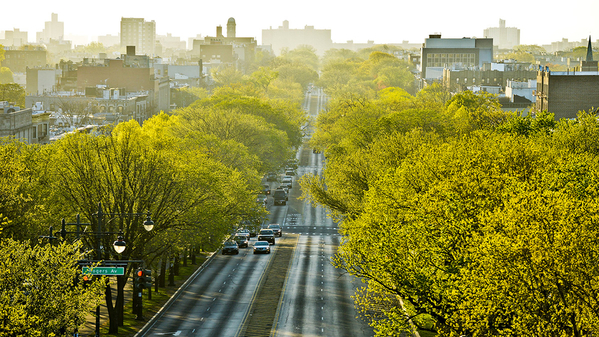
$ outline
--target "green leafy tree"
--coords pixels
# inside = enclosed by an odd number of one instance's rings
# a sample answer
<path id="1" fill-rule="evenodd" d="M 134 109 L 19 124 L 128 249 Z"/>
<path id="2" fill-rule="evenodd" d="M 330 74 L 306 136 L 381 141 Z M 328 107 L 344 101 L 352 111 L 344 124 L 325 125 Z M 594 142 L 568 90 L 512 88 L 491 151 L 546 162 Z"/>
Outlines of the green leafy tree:
<path id="1" fill-rule="evenodd" d="M 236 209 L 233 202 L 225 202 L 228 195 L 216 187 L 223 186 L 213 182 L 222 181 L 233 184 L 226 179 L 232 175 L 223 173 L 224 167 L 202 155 L 186 151 L 176 138 L 168 135 L 170 119 L 161 114 L 144 123 L 143 129 L 134 121 L 119 124 L 109 135 L 73 134 L 57 142 L 51 161 L 58 164 L 52 167 L 52 180 L 48 181 L 48 192 L 51 196 L 53 211 L 66 217 L 78 213 L 95 227 L 98 219 L 95 214 L 101 201 L 104 213 L 140 213 L 151 212 L 156 225 L 151 233 L 146 232 L 141 224 L 146 218 L 125 216 L 114 219 L 105 219 L 104 230 L 117 233 L 121 228 L 129 248 L 122 254 L 121 259 L 142 259 L 146 253 L 144 249 L 145 243 L 176 226 L 183 226 L 204 207 L 215 213 L 214 207 L 221 205 L 229 210 L 218 209 L 224 214 Z M 123 283 L 118 283 L 117 302 L 113 307 L 113 296 L 108 289 L 106 299 L 109 310 L 111 331 L 118 331 L 118 316 L 122 315 Z M 114 238 L 101 237 L 100 246 L 111 247 Z M 88 247 L 96 247 L 96 236 L 83 238 Z M 105 249 L 100 257 L 104 259 L 110 258 L 111 252 Z M 132 272 L 130 266 L 126 274 Z"/>
<path id="2" fill-rule="evenodd" d="M 0 84 L 3 84 L 10 83 L 14 82 L 13 75 L 12 71 L 9 68 L 5 67 L 0 67 Z"/>
<path id="3" fill-rule="evenodd" d="M 72 334 L 85 323 L 86 317 L 93 308 L 100 304 L 104 290 L 104 282 L 101 278 L 88 285 L 84 285 L 81 269 L 76 263 L 80 257 L 77 253 L 79 246 L 64 244 L 56 245 L 32 246 L 28 241 L 20 242 L 9 239 L 2 239 L 0 247 L 0 307 L 0 336 L 55 336 Z"/>
<path id="4" fill-rule="evenodd" d="M 38 183 L 40 179 L 45 179 L 39 175 L 44 173 L 43 164 L 40 160 L 44 154 L 39 148 L 13 139 L 0 139 L 0 218 L 3 219 L 1 226 L 0 237 L 11 238 L 18 240 L 24 240 L 37 237 L 43 231 L 47 231 L 47 224 L 44 228 L 40 227 L 45 218 L 43 208 L 44 199 L 39 193 L 40 189 Z"/>
<path id="5" fill-rule="evenodd" d="M 469 132 L 473 130 L 478 130 L 496 127 L 505 121 L 508 117 L 508 113 L 502 111 L 501 106 L 495 96 L 486 92 L 474 93 L 470 91 L 466 91 L 457 94 L 447 101 L 446 106 L 446 113 L 459 132 Z"/>
<path id="6" fill-rule="evenodd" d="M 3 84 L 0 84 L 0 101 L 14 102 L 17 106 L 24 107 L 25 103 L 25 89 L 19 85 L 15 83 L 7 83 Z"/>
<path id="7" fill-rule="evenodd" d="M 316 50 L 311 46 L 307 45 L 301 45 L 292 50 L 282 50 L 280 58 L 290 61 L 292 63 L 297 63 L 306 65 L 314 71 L 318 71 L 319 67 L 319 59 L 316 54 Z"/>
<path id="8" fill-rule="evenodd" d="M 217 68 L 211 69 L 211 74 L 212 78 L 217 86 L 224 86 L 242 82 L 243 78 L 243 73 L 236 69 L 236 67 L 223 65 Z"/>

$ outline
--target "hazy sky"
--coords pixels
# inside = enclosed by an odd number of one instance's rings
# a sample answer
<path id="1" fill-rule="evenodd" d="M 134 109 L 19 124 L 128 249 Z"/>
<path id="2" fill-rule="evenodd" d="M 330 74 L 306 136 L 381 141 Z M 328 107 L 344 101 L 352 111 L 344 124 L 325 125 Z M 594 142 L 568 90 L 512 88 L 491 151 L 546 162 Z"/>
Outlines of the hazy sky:
<path id="1" fill-rule="evenodd" d="M 483 29 L 490 27 L 498 27 L 500 18 L 506 20 L 506 26 L 520 28 L 522 44 L 546 44 L 566 38 L 572 41 L 578 41 L 591 35 L 593 41 L 599 39 L 599 0 L 539 1 L 522 0 L 480 1 L 469 0 L 452 2 L 447 0 L 375 1 L 357 1 L 303 0 L 299 1 L 271 0 L 220 0 L 196 1 L 182 0 L 160 1 L 150 0 L 142 1 L 120 0 L 87 1 L 61 0 L 7 0 L 0 3 L 0 31 L 18 29 L 28 32 L 29 41 L 35 40 L 35 33 L 43 30 L 45 21 L 50 21 L 52 13 L 58 13 L 58 20 L 64 22 L 65 35 L 86 35 L 92 42 L 98 35 L 119 34 L 121 17 L 132 17 L 155 21 L 158 35 L 169 33 L 186 41 L 197 34 L 213 37 L 219 24 L 226 35 L 226 21 L 231 17 L 236 18 L 237 37 L 254 37 L 261 43 L 263 29 L 278 28 L 284 20 L 288 20 L 292 29 L 303 29 L 307 24 L 317 29 L 331 29 L 333 42 L 341 43 L 352 39 L 355 43 L 364 43 L 372 39 L 376 44 L 389 43 L 400 43 L 405 40 L 411 43 L 423 43 L 428 34 L 440 32 L 446 38 L 483 37 Z"/>

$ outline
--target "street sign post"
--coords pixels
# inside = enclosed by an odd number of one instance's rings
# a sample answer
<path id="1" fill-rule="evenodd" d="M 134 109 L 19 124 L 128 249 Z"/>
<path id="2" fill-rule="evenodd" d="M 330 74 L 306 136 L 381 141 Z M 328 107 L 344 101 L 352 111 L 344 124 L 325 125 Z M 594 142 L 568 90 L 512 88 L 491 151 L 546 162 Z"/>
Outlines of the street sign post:
<path id="1" fill-rule="evenodd" d="M 95 268 L 87 267 L 83 267 L 82 269 L 82 273 L 84 274 L 99 275 L 110 275 L 108 276 L 124 275 L 124 267 L 93 267 Z"/>

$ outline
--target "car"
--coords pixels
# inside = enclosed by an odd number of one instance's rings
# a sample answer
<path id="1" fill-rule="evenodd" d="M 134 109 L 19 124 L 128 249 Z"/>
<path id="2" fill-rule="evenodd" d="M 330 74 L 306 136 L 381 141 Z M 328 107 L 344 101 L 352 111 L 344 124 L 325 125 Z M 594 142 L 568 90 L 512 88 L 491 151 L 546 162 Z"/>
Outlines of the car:
<path id="1" fill-rule="evenodd" d="M 275 236 L 282 237 L 282 229 L 280 225 L 278 224 L 269 224 L 268 227 L 268 229 L 272 229 L 275 235 Z"/>
<path id="2" fill-rule="evenodd" d="M 222 253 L 223 255 L 230 254 L 239 254 L 239 249 L 238 245 L 236 241 L 235 241 L 230 240 L 225 242 L 223 247 L 222 249 Z"/>
<path id="3" fill-rule="evenodd" d="M 267 202 L 267 196 L 264 194 L 258 194 L 257 199 L 256 197 L 256 202 L 259 203 L 264 204 L 264 206 Z"/>
<path id="4" fill-rule="evenodd" d="M 289 187 L 286 185 L 282 185 L 278 187 L 277 188 L 277 189 L 281 189 L 284 190 L 284 191 L 288 196 L 289 192 Z M 287 198 L 286 200 L 288 200 Z"/>
<path id="5" fill-rule="evenodd" d="M 298 168 L 298 160 L 294 158 L 295 159 L 290 159 L 286 161 L 286 167 L 291 169 L 294 170 Z"/>
<path id="6" fill-rule="evenodd" d="M 293 184 L 293 178 L 289 176 L 284 176 L 282 180 L 282 184 L 283 186 L 287 186 L 288 188 L 292 188 Z"/>
<path id="7" fill-rule="evenodd" d="M 269 181 L 277 181 L 278 179 L 278 174 L 274 172 L 269 172 L 268 174 L 267 172 L 266 180 Z"/>
<path id="8" fill-rule="evenodd" d="M 294 176 L 296 174 L 294 170 L 289 168 L 286 168 L 285 173 L 286 176 Z"/>
<path id="9" fill-rule="evenodd" d="M 255 241 L 253 248 L 253 252 L 254 254 L 263 253 L 270 254 L 270 246 L 269 242 L 265 241 L 257 241 L 256 243 Z"/>
<path id="10" fill-rule="evenodd" d="M 271 193 L 271 189 L 269 184 L 263 184 L 263 188 L 262 193 L 266 195 L 270 195 Z"/>
<path id="11" fill-rule="evenodd" d="M 239 248 L 245 248 L 249 247 L 249 242 L 250 238 L 249 236 L 249 232 L 246 234 L 236 234 L 234 238 L 234 241 L 236 241 L 238 245 Z"/>
<path id="12" fill-rule="evenodd" d="M 266 241 L 274 245 L 275 243 L 275 235 L 273 230 L 271 229 L 261 229 L 257 239 L 259 241 Z"/>
<path id="13" fill-rule="evenodd" d="M 274 203 L 274 205 L 286 205 L 287 199 L 288 201 L 287 193 L 282 189 L 276 189 L 273 195 Z"/>

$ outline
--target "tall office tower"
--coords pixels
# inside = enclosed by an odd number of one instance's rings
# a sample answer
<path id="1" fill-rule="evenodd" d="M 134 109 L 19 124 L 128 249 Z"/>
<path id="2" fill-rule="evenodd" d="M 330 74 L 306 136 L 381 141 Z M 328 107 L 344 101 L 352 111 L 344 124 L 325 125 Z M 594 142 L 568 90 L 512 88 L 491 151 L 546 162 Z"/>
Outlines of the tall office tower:
<path id="1" fill-rule="evenodd" d="M 135 46 L 136 52 L 137 54 L 142 55 L 154 56 L 155 52 L 156 36 L 156 26 L 155 21 L 146 21 L 142 18 L 121 18 L 121 32 L 120 37 L 121 47 L 124 48 L 128 46 Z"/>
<path id="2" fill-rule="evenodd" d="M 42 32 L 38 32 L 36 35 L 36 39 L 38 43 L 48 43 L 51 39 L 53 40 L 62 41 L 64 38 L 64 22 L 58 22 L 58 14 L 52 12 L 51 17 L 51 21 L 45 22 L 45 27 Z"/>
<path id="3" fill-rule="evenodd" d="M 498 49 L 512 49 L 516 46 L 520 44 L 520 29 L 511 27 L 505 27 L 505 20 L 499 19 L 499 27 L 491 27 L 484 30 L 483 34 L 485 38 L 492 38 L 494 42 L 494 45 L 498 47 Z"/>

